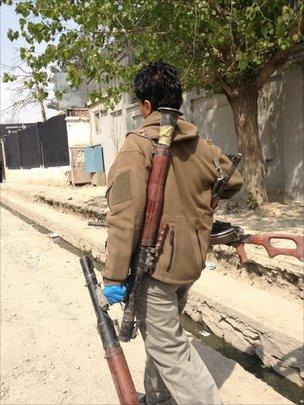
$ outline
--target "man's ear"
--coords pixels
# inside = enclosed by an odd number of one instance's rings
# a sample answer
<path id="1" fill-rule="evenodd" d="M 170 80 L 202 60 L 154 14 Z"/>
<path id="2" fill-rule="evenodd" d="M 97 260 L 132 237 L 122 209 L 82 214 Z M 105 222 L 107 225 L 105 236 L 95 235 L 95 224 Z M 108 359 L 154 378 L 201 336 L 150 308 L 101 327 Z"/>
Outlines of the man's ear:
<path id="1" fill-rule="evenodd" d="M 151 102 L 149 100 L 145 100 L 144 99 L 143 106 L 144 113 L 146 117 L 150 115 L 153 111 L 153 108 Z"/>

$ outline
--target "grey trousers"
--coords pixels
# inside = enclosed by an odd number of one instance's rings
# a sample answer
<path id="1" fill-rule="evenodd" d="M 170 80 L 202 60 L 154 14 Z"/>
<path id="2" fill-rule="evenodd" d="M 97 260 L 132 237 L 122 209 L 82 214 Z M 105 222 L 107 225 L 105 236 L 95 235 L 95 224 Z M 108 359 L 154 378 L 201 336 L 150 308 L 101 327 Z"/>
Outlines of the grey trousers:
<path id="1" fill-rule="evenodd" d="M 146 400 L 149 405 L 169 405 L 173 404 L 184 405 L 214 405 L 222 404 L 216 384 L 204 363 L 189 341 L 180 323 L 180 315 L 187 301 L 187 293 L 190 286 L 176 286 L 163 283 L 146 276 L 137 298 L 136 305 L 140 331 L 144 340 L 147 357 L 145 371 L 144 383 L 146 392 Z"/>

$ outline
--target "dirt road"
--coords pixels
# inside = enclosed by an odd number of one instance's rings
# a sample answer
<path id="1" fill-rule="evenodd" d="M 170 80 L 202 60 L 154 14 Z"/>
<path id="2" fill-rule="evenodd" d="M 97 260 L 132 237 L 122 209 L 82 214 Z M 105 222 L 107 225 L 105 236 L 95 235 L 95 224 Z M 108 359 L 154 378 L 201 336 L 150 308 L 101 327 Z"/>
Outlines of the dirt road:
<path id="1" fill-rule="evenodd" d="M 2 311 L 1 344 L 2 404 L 116 404 L 117 400 L 103 354 L 101 344 L 95 328 L 96 322 L 77 256 L 59 247 L 46 235 L 40 233 L 31 226 L 2 209 L 1 214 L 2 225 L 1 268 L 1 291 Z M 141 377 L 144 360 L 144 352 L 141 345 L 137 345 L 136 364 L 131 361 L 133 374 L 137 387 L 141 388 Z"/>
<path id="2" fill-rule="evenodd" d="M 106 362 L 103 357 L 101 343 L 95 329 L 96 321 L 80 267 L 78 257 L 74 254 L 59 247 L 45 234 L 40 233 L 30 225 L 1 208 L 1 394 L 1 404 L 105 404 L 109 405 L 118 403 Z M 221 389 L 221 394 L 226 404 L 285 404 L 291 403 L 275 392 L 264 383 L 254 377 L 233 361 L 225 358 L 218 353 L 196 342 L 196 346 L 216 379 Z M 144 366 L 144 350 L 141 339 L 137 339 L 124 347 L 137 390 L 142 391 L 142 374 Z M 114 317 L 121 312 L 118 305 L 111 310 Z"/>

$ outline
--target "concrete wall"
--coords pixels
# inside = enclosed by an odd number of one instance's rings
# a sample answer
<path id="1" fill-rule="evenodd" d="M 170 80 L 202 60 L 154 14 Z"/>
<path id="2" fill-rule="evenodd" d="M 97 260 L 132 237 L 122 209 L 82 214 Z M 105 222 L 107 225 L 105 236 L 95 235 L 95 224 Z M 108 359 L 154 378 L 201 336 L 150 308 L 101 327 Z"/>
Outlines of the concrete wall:
<path id="1" fill-rule="evenodd" d="M 272 77 L 260 92 L 259 103 L 259 121 L 260 135 L 267 176 L 267 185 L 270 196 L 276 200 L 283 201 L 287 199 L 300 201 L 303 197 L 304 104 L 304 81 L 303 68 L 298 67 Z M 235 153 L 237 148 L 232 109 L 224 95 L 216 95 L 208 98 L 194 91 L 184 94 L 183 111 L 186 119 L 196 124 L 202 137 L 211 139 L 226 152 Z M 135 104 L 130 104 L 128 96 L 124 95 L 123 99 L 116 107 L 115 111 L 108 111 L 100 105 L 90 106 L 90 119 L 92 127 L 92 140 L 94 137 L 94 143 L 101 143 L 104 149 L 106 174 L 107 174 L 124 139 L 126 132 L 140 125 L 141 119 L 139 110 Z M 100 112 L 100 118 L 99 133 L 95 131 L 96 124 L 94 117 L 95 112 Z"/>
<path id="2" fill-rule="evenodd" d="M 237 153 L 237 148 L 232 111 L 225 96 L 223 95 L 217 95 L 207 99 L 200 95 L 193 93 L 189 93 L 185 99 L 185 104 L 189 106 L 187 114 L 189 119 L 198 126 L 199 132 L 202 137 L 207 139 L 211 139 L 226 152 L 233 153 Z"/>
<path id="3" fill-rule="evenodd" d="M 6 180 L 7 182 L 27 184 L 37 184 L 64 185 L 68 184 L 68 173 L 70 170 L 70 166 L 63 166 L 59 167 L 54 167 L 44 168 L 42 167 L 38 168 L 26 169 L 14 170 L 10 169 L 6 169 Z"/>
<path id="4" fill-rule="evenodd" d="M 304 174 L 303 165 L 304 143 L 304 68 L 296 70 L 286 72 L 283 83 L 282 98 L 282 125 L 283 131 L 284 165 L 285 169 L 284 174 L 286 197 L 299 200 L 303 200 L 304 190 Z"/>

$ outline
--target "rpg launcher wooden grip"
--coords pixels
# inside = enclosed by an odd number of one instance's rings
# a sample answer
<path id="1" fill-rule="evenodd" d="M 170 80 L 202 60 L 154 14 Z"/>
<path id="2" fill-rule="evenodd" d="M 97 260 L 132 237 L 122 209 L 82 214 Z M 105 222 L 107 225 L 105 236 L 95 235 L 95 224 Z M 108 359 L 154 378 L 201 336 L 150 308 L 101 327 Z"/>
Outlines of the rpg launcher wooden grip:
<path id="1" fill-rule="evenodd" d="M 118 340 L 113 322 L 108 314 L 108 305 L 103 296 L 95 275 L 93 265 L 90 257 L 85 256 L 80 259 L 80 261 L 86 282 L 97 318 L 97 327 L 103 346 L 108 364 L 117 393 L 121 405 L 139 405 L 137 393 L 122 349 Z"/>
<path id="2" fill-rule="evenodd" d="M 164 190 L 170 159 L 170 153 L 168 148 L 164 148 L 158 147 L 154 155 L 153 162 L 153 167 L 149 181 L 148 188 L 148 196 L 146 208 L 145 223 L 141 242 L 141 246 L 152 247 L 155 245 L 155 240 L 158 232 L 159 224 L 162 212 Z"/>

